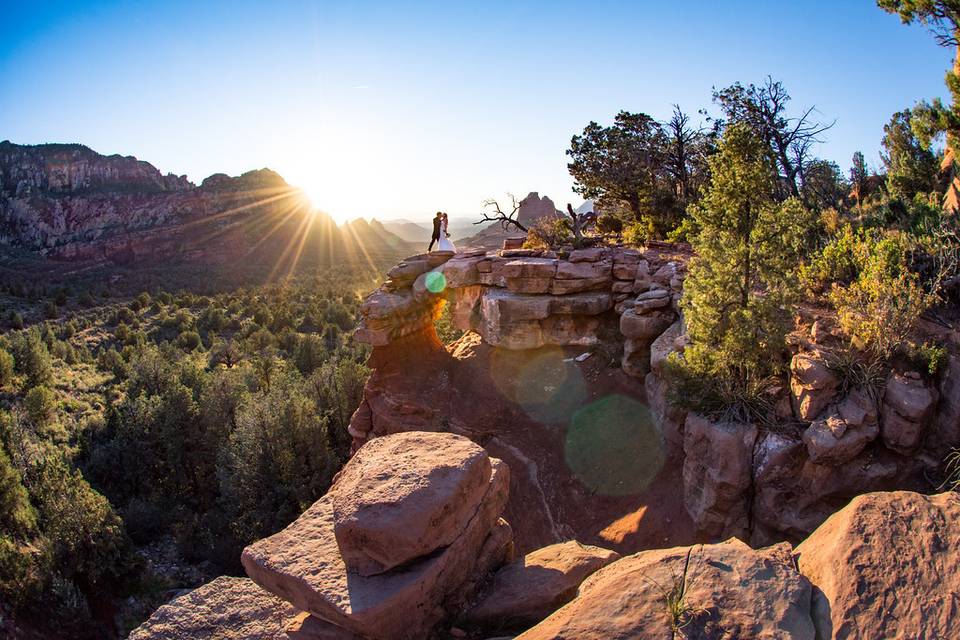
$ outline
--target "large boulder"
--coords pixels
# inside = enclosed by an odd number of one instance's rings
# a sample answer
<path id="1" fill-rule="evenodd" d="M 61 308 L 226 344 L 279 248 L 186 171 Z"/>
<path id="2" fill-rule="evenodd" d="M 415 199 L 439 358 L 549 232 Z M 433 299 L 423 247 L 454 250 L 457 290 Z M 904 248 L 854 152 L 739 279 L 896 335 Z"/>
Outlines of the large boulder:
<path id="1" fill-rule="evenodd" d="M 550 279 L 554 278 L 557 272 L 558 261 L 556 259 L 533 257 L 526 257 L 507 261 L 500 269 L 500 276 L 507 278 L 542 279 Z"/>
<path id="2" fill-rule="evenodd" d="M 799 540 L 804 538 L 820 525 L 833 513 L 858 494 L 883 489 L 905 473 L 899 456 L 880 448 L 867 449 L 851 460 L 835 466 L 815 463 L 810 459 L 806 444 L 800 435 L 785 429 L 781 432 L 767 431 L 758 442 L 754 452 L 752 520 L 753 529 L 751 542 L 761 545 L 786 538 Z"/>
<path id="3" fill-rule="evenodd" d="M 609 292 L 586 292 L 560 296 L 550 296 L 549 303 L 550 314 L 582 315 L 598 315 L 610 310 L 613 306 L 613 298 Z"/>
<path id="4" fill-rule="evenodd" d="M 803 438 L 812 462 L 816 464 L 835 466 L 843 464 L 855 458 L 867 445 L 877 437 L 879 429 L 875 418 L 860 425 L 854 425 L 844 419 L 839 412 L 820 419 L 816 420 L 804 431 Z"/>
<path id="5" fill-rule="evenodd" d="M 600 290 L 606 290 L 610 288 L 612 280 L 611 276 L 606 275 L 590 278 L 555 279 L 551 281 L 549 289 L 550 293 L 557 295 L 563 295 L 582 292 Z"/>
<path id="6" fill-rule="evenodd" d="M 833 466 L 838 466 L 856 458 L 868 443 L 877 438 L 879 430 L 876 402 L 868 392 L 854 388 L 837 406 L 835 412 L 812 422 L 802 435 L 812 463 Z"/>
<path id="7" fill-rule="evenodd" d="M 932 414 L 937 398 L 936 390 L 926 385 L 918 374 L 909 375 L 894 373 L 888 378 L 884 393 L 881 432 L 884 444 L 892 450 L 905 455 L 915 452 L 922 442 L 928 422 Z"/>
<path id="8" fill-rule="evenodd" d="M 758 431 L 755 425 L 724 421 L 715 422 L 699 414 L 687 414 L 684 430 L 683 486 L 685 507 L 701 533 L 713 539 L 735 536 L 745 539 L 749 528 L 749 491 L 751 484 L 753 450 Z"/>
<path id="9" fill-rule="evenodd" d="M 683 430 L 688 410 L 670 401 L 669 394 L 669 386 L 656 371 L 652 371 L 644 377 L 645 394 L 651 411 L 664 438 L 671 448 L 682 449 L 683 443 Z"/>
<path id="10" fill-rule="evenodd" d="M 128 640 L 221 640 L 227 638 L 243 638 L 249 640 L 286 640 L 286 627 L 300 612 L 287 602 L 261 589 L 250 579 L 222 576 L 160 607 L 150 618 L 131 633 Z M 351 634 L 345 633 L 342 638 L 349 638 Z"/>
<path id="11" fill-rule="evenodd" d="M 651 341 L 662 333 L 674 322 L 676 315 L 670 310 L 659 310 L 642 314 L 637 312 L 632 308 L 623 313 L 620 319 L 620 331 L 625 337 Z"/>
<path id="12" fill-rule="evenodd" d="M 331 492 L 334 517 L 334 533 L 344 562 L 350 570 L 365 576 L 382 573 L 451 544 L 467 527 L 487 489 L 491 471 L 490 460 L 484 449 L 464 437 L 446 433 L 410 432 L 372 440 L 360 448 L 338 475 Z"/>
<path id="13" fill-rule="evenodd" d="M 650 367 L 653 372 L 657 374 L 662 374 L 664 365 L 671 354 L 675 352 L 682 352 L 685 345 L 682 320 L 677 320 L 654 340 L 650 347 Z"/>
<path id="14" fill-rule="evenodd" d="M 583 545 L 574 540 L 545 547 L 528 554 L 517 561 L 501 568 L 495 575 L 491 586 L 485 595 L 465 616 L 465 622 L 485 628 L 508 629 L 525 629 L 545 618 L 574 597 L 581 582 L 594 572 L 619 558 L 619 554 L 602 548 Z"/>
<path id="15" fill-rule="evenodd" d="M 799 570 L 815 585 L 815 622 L 821 638 L 955 638 L 960 625 L 960 610 L 956 603 L 960 580 L 960 501 L 955 493 L 927 496 L 911 492 L 871 493 L 854 498 L 849 505 L 834 514 L 796 549 Z"/>
<path id="16" fill-rule="evenodd" d="M 791 374 L 790 383 L 796 414 L 800 419 L 809 421 L 817 417 L 833 400 L 836 394 L 839 383 L 838 378 L 819 354 L 813 353 L 801 353 L 794 356 L 790 366 Z"/>
<path id="17" fill-rule="evenodd" d="M 645 551 L 619 560 L 598 571 L 584 581 L 575 599 L 536 626 L 519 636 L 516 640 L 606 640 L 612 638 L 671 638 L 680 636 L 673 629 L 682 624 L 682 638 L 790 638 L 796 640 L 814 640 L 814 628 L 811 618 L 811 585 L 795 570 L 788 543 L 755 551 L 737 539 L 718 544 Z M 687 589 L 676 609 L 677 619 L 672 616 L 667 597 L 682 583 Z"/>
<path id="18" fill-rule="evenodd" d="M 452 288 L 458 288 L 478 284 L 480 281 L 478 266 L 481 262 L 487 261 L 486 256 L 482 256 L 462 257 L 458 255 L 442 265 L 441 270 L 444 276 L 446 286 Z"/>
<path id="19" fill-rule="evenodd" d="M 465 527 L 449 544 L 391 570 L 367 576 L 350 570 L 342 557 L 336 529 L 335 503 L 348 485 L 337 481 L 328 493 L 285 529 L 246 548 L 240 558 L 247 573 L 257 584 L 316 617 L 360 635 L 386 640 L 421 639 L 446 614 L 443 605 L 454 596 L 474 573 L 486 541 L 500 529 L 497 524 L 506 504 L 510 472 L 500 460 L 489 459 L 492 469 L 483 494 L 473 502 L 474 510 Z M 350 487 L 362 491 L 372 486 L 377 496 L 382 480 L 395 471 L 393 462 L 381 459 L 383 466 L 379 471 L 371 463 L 369 467 L 371 482 L 350 483 Z M 417 458 L 431 453 L 419 447 L 402 455 L 422 474 L 427 484 L 434 478 L 431 466 L 417 464 Z M 437 452 L 446 455 L 451 447 L 459 446 L 460 438 L 451 434 L 436 434 L 445 440 L 430 443 Z M 407 526 L 423 527 L 406 514 L 400 514 L 396 534 L 399 540 L 410 542 L 411 536 L 401 529 Z M 438 514 L 444 520 L 449 514 L 423 503 L 421 515 Z M 442 473 L 437 478 L 449 477 Z"/>
<path id="20" fill-rule="evenodd" d="M 541 330 L 544 343 L 561 346 L 569 345 L 586 346 L 591 346 L 599 343 L 598 333 L 600 322 L 598 318 L 591 316 L 555 315 L 541 321 Z"/>
<path id="21" fill-rule="evenodd" d="M 939 388 L 940 399 L 935 416 L 927 433 L 926 445 L 929 450 L 936 452 L 946 451 L 953 447 L 960 446 L 960 357 L 951 354 L 948 358 L 946 370 L 942 372 Z"/>

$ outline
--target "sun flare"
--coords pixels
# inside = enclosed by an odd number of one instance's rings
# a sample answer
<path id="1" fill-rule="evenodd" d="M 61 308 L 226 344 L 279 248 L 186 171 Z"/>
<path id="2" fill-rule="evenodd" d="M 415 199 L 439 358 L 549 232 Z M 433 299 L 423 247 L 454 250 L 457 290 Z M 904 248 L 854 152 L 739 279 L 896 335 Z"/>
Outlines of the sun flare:
<path id="1" fill-rule="evenodd" d="M 328 187 L 307 184 L 299 187 L 303 193 L 314 215 L 324 214 L 330 217 L 339 226 L 349 221 L 355 217 L 331 200 L 331 195 Z"/>

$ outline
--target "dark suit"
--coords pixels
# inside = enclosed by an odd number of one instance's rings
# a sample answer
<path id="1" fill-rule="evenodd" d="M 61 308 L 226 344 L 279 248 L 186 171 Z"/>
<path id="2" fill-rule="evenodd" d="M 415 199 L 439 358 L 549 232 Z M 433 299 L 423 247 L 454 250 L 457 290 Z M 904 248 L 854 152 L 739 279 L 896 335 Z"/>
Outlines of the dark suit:
<path id="1" fill-rule="evenodd" d="M 432 249 L 434 243 L 438 242 L 440 238 L 441 222 L 441 218 L 436 216 L 433 220 L 433 230 L 430 244 L 428 248 L 429 253 Z"/>

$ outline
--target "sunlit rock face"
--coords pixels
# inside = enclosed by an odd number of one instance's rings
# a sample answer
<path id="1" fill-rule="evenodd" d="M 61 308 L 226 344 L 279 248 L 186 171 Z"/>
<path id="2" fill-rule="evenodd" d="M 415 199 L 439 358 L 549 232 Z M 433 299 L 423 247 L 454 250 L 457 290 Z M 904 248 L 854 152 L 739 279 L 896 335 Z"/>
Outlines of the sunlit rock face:
<path id="1" fill-rule="evenodd" d="M 800 571 L 814 586 L 813 614 L 819 638 L 955 638 L 960 619 L 954 596 L 960 588 L 960 563 L 956 557 L 960 541 L 960 502 L 954 492 L 930 496 L 904 491 L 871 493 L 857 497 L 830 518 L 796 548 L 797 564 Z"/>
<path id="2" fill-rule="evenodd" d="M 364 637 L 388 640 L 412 640 L 428 637 L 431 628 L 449 613 L 444 609 L 467 598 L 473 581 L 497 566 L 490 559 L 508 560 L 502 549 L 509 544 L 509 527 L 499 519 L 507 500 L 510 470 L 502 461 L 490 458 L 485 450 L 464 437 L 446 433 L 410 432 L 384 437 L 367 444 L 347 463 L 326 495 L 283 531 L 255 543 L 243 551 L 242 562 L 248 574 L 259 586 L 319 620 Z"/>
<path id="3" fill-rule="evenodd" d="M 677 626 L 688 638 L 787 638 L 813 640 L 816 636 L 811 614 L 811 583 L 797 571 L 792 558 L 790 545 L 785 543 L 756 551 L 738 539 L 717 544 L 650 550 L 622 558 L 595 572 L 581 584 L 575 598 L 543 621 L 519 636 L 518 640 L 637 638 L 678 638 Z M 684 596 L 672 610 L 666 605 L 671 591 L 682 586 Z"/>
<path id="4" fill-rule="evenodd" d="M 451 303 L 457 328 L 478 332 L 490 346 L 513 350 L 537 349 L 546 346 L 594 346 L 601 342 L 604 327 L 618 323 L 628 343 L 623 362 L 631 365 L 629 373 L 642 378 L 649 370 L 650 345 L 675 319 L 682 281 L 677 275 L 683 267 L 675 263 L 654 264 L 655 272 L 651 275 L 651 260 L 642 260 L 637 250 L 617 248 L 593 248 L 573 251 L 560 257 L 549 251 L 524 250 L 478 251 L 455 254 L 437 252 L 412 256 L 390 270 L 385 284 L 367 298 L 361 309 L 362 321 L 354 339 L 378 347 L 430 327 L 443 303 Z"/>

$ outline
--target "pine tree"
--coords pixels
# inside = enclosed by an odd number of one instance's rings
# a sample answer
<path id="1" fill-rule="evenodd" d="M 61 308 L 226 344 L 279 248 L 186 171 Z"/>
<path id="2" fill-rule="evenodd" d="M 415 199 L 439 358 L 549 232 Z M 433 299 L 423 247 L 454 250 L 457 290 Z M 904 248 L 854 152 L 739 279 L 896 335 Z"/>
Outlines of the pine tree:
<path id="1" fill-rule="evenodd" d="M 705 394 L 720 403 L 728 402 L 780 367 L 785 335 L 792 317 L 791 305 L 796 294 L 793 273 L 798 266 L 806 237 L 813 224 L 811 215 L 795 197 L 778 204 L 778 173 L 765 144 L 748 126 L 739 123 L 727 129 L 718 153 L 710 160 L 711 182 L 701 202 L 690 210 L 699 232 L 691 240 L 697 256 L 692 260 L 682 302 L 690 343 L 684 354 L 684 367 L 687 379 L 707 380 Z M 717 400 L 718 392 L 726 397 Z"/>

